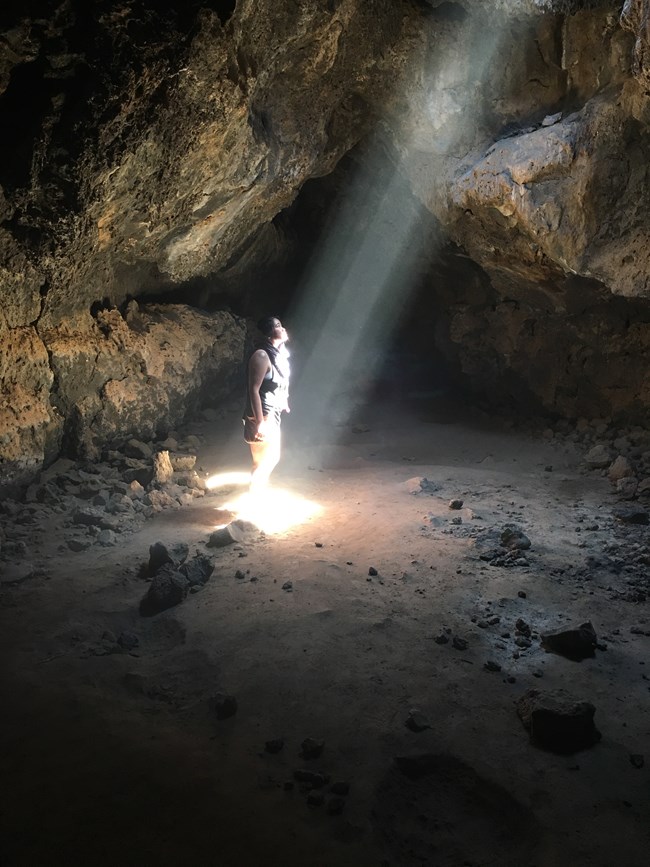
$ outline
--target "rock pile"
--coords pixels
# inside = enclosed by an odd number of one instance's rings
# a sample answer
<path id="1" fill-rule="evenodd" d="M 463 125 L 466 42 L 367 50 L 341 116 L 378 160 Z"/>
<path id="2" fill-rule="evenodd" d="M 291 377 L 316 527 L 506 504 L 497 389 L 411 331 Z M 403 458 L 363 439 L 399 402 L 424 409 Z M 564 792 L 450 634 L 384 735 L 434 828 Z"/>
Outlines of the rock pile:
<path id="1" fill-rule="evenodd" d="M 83 551 L 92 545 L 111 546 L 116 544 L 120 535 L 137 531 L 148 518 L 167 509 L 177 509 L 206 494 L 206 484 L 194 468 L 197 457 L 188 450 L 199 445 L 197 437 L 179 443 L 170 437 L 165 443 L 148 443 L 130 439 L 105 450 L 102 461 L 94 462 L 60 459 L 41 473 L 25 492 L 23 501 L 5 499 L 0 502 L 0 514 L 3 518 L 0 534 L 0 557 L 9 560 L 21 559 L 38 546 L 39 539 L 49 533 L 60 533 L 64 540 L 60 548 L 74 552 Z"/>

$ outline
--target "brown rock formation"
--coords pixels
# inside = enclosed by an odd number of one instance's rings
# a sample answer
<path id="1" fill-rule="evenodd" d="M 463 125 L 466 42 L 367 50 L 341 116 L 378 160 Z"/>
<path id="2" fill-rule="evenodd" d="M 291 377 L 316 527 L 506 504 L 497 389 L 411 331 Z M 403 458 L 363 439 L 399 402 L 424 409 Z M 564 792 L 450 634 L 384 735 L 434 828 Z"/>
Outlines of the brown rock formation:
<path id="1" fill-rule="evenodd" d="M 647 95 L 647 0 L 619 4 L 527 0 L 511 3 L 338 0 L 322 4 L 243 0 L 215 4 L 215 11 L 135 0 L 80 5 L 67 0 L 42 0 L 0 17 L 0 116 L 10 131 L 0 152 L 0 335 L 3 347 L 0 365 L 0 475 L 47 460 L 64 443 L 89 456 L 118 432 L 146 436 L 181 419 L 206 387 L 216 394 L 231 380 L 243 350 L 242 324 L 232 316 L 145 305 L 147 295 L 175 291 L 174 302 L 190 300 L 189 281 L 204 278 L 204 303 L 216 308 L 220 291 L 234 296 L 286 250 L 277 215 L 293 204 L 307 181 L 333 172 L 344 154 L 377 129 L 389 160 L 410 185 L 413 198 L 432 215 L 447 253 L 425 247 L 432 232 L 421 231 L 419 257 L 429 265 L 428 315 L 435 310 L 437 345 L 474 385 L 531 397 L 545 408 L 566 415 L 644 414 L 650 392 L 644 364 L 626 365 L 630 352 L 644 358 L 650 345 L 648 215 L 649 99 Z M 143 306 L 124 306 L 135 296 Z"/>

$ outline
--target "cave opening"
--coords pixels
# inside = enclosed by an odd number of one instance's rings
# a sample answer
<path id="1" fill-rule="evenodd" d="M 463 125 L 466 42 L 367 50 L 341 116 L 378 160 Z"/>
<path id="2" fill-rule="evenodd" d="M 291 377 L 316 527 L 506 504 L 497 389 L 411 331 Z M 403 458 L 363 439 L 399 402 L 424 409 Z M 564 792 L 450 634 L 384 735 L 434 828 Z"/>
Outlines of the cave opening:
<path id="1" fill-rule="evenodd" d="M 639 3 L 439 0 L 197 0 L 25 1 L 21 11 L 0 9 L 0 115 L 6 128 L 0 161 L 0 648 L 5 663 L 0 860 L 9 867 L 134 864 L 353 867 L 497 864 L 640 866 L 647 853 L 647 657 L 650 544 L 650 283 L 647 55 Z M 250 472 L 271 453 L 271 483 L 255 491 Z"/>

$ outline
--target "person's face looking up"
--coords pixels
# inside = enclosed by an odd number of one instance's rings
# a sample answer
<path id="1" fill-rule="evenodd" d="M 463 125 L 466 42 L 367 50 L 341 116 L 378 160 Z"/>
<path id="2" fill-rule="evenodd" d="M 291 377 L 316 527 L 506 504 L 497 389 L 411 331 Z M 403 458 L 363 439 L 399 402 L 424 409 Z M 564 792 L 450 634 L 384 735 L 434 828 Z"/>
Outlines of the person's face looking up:
<path id="1" fill-rule="evenodd" d="M 273 329 L 270 336 L 271 340 L 279 340 L 282 342 L 287 342 L 288 336 L 286 329 L 282 325 L 279 319 L 273 319 Z"/>

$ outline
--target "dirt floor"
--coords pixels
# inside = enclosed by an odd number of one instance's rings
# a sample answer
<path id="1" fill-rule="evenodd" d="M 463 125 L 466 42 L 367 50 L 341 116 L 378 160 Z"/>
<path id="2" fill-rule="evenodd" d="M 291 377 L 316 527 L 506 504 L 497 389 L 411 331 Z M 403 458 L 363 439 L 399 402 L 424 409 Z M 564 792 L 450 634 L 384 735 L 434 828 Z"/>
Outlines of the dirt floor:
<path id="1" fill-rule="evenodd" d="M 3 577 L 0 644 L 5 671 L 0 722 L 2 775 L 0 853 L 2 867 L 153 865 L 352 867 L 446 866 L 645 867 L 650 856 L 650 616 L 637 590 L 645 572 L 648 527 L 623 527 L 612 518 L 613 495 L 606 477 L 584 469 L 574 443 L 482 426 L 442 403 L 417 412 L 394 406 L 338 429 L 338 445 L 315 444 L 286 421 L 284 459 L 274 478 L 275 487 L 321 510 L 287 529 L 218 549 L 205 547 L 238 488 L 223 488 L 176 511 L 165 511 L 113 547 L 65 551 L 60 530 L 47 530 L 29 547 L 34 569 L 26 580 Z M 530 688 L 565 691 L 593 703 L 602 741 L 576 754 L 558 755 L 532 745 L 514 704 Z M 140 617 L 138 605 L 149 585 L 140 572 L 157 540 L 179 555 L 183 547 L 210 555 L 216 568 L 206 586 L 177 606 L 152 617 Z M 247 456 L 234 414 L 217 423 L 194 426 L 204 443 L 198 462 L 204 475 L 247 467 Z M 602 645 L 593 658 L 576 662 L 541 649 L 540 633 L 590 620 Z M 515 522 L 532 542 L 515 560 L 482 559 L 481 539 Z M 218 720 L 214 699 L 219 693 L 236 696 L 237 713 Z M 427 754 L 422 775 L 405 773 L 396 758 Z M 320 757 L 301 757 L 301 744 L 307 737 L 325 742 Z M 284 518 L 288 502 L 277 493 L 269 513 Z M 531 626 L 530 647 L 521 639 L 517 619 Z M 282 738 L 277 753 L 264 745 Z"/>

